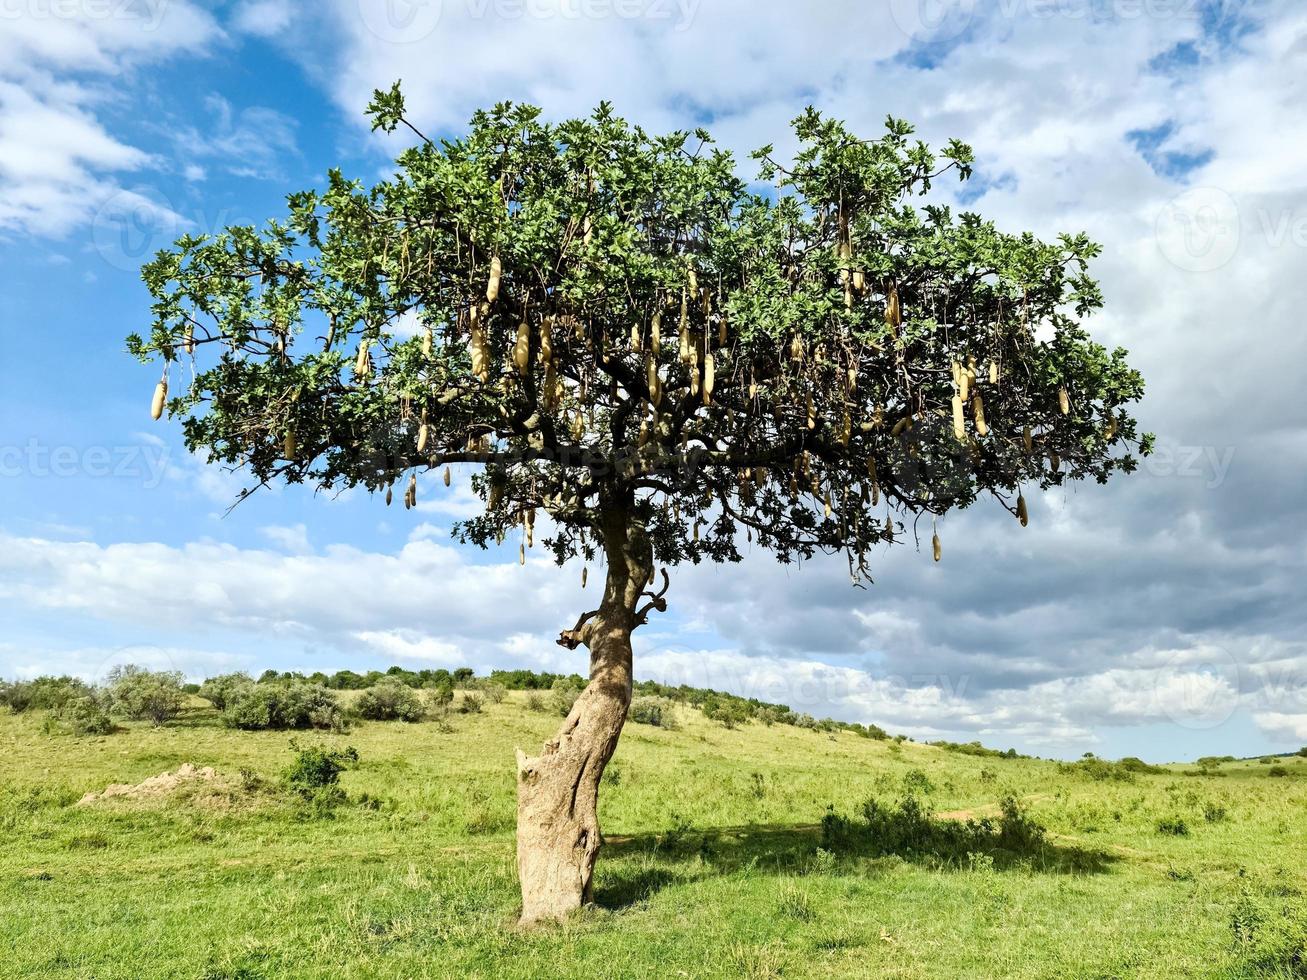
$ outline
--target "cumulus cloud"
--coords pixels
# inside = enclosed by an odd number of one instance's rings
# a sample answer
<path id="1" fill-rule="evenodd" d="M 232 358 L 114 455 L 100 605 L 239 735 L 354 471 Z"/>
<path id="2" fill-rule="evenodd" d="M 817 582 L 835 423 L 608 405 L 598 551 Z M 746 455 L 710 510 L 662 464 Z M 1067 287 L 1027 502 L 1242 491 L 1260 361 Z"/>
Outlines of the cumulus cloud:
<path id="1" fill-rule="evenodd" d="M 1307 12 L 1285 0 L 1232 4 L 887 4 L 579 3 L 457 0 L 317 6 L 252 0 L 233 7 L 229 29 L 272 38 L 292 19 L 300 32 L 286 49 L 356 125 L 371 91 L 403 77 L 417 123 L 437 133 L 459 129 L 473 109 L 506 97 L 537 102 L 553 117 L 586 112 L 602 99 L 654 131 L 705 123 L 736 152 L 785 138 L 786 122 L 811 101 L 873 135 L 887 112 L 913 120 L 932 142 L 960 136 L 978 149 L 977 176 L 969 189 L 940 188 L 1007 227 L 1045 235 L 1084 230 L 1106 247 L 1097 267 L 1109 305 L 1090 327 L 1104 343 L 1125 345 L 1150 384 L 1140 420 L 1159 435 L 1160 452 L 1131 478 L 1031 497 L 1032 527 L 1021 531 L 1004 511 L 982 505 L 943 521 L 944 562 L 902 547 L 877 557 L 875 587 L 851 590 L 838 560 L 780 569 L 759 553 L 738 569 L 681 569 L 671 597 L 680 629 L 640 637 L 641 669 L 753 693 L 779 682 L 777 701 L 907 731 L 1070 745 L 1112 728 L 1165 723 L 1184 731 L 1222 724 L 1229 711 L 1247 711 L 1269 739 L 1302 740 L 1307 666 L 1301 582 L 1307 570 L 1307 508 L 1294 476 L 1307 466 L 1307 424 L 1298 401 L 1307 337 L 1297 321 L 1307 301 L 1307 177 L 1299 166 L 1307 149 Z M 428 525 L 392 555 L 280 537 L 277 552 L 198 542 L 175 546 L 6 539 L 0 563 L 0 601 L 114 620 L 143 616 L 279 635 L 405 660 L 536 665 L 573 663 L 548 640 L 582 605 L 571 576 L 544 564 L 481 564 Z M 198 14 L 164 46 L 100 26 L 3 35 L 0 52 L 0 174 L 18 190 L 0 202 L 0 227 L 60 228 L 79 221 L 76 188 L 146 170 L 151 161 L 96 122 L 96 90 L 70 85 L 33 95 L 13 74 L 19 51 L 27 74 L 75 64 L 89 71 L 163 50 L 195 50 L 219 28 Z M 192 154 L 209 169 L 269 135 L 278 148 L 262 165 L 290 153 L 289 125 L 213 105 L 225 149 Z M 420 482 L 419 517 L 442 521 L 476 512 L 469 492 L 443 493 L 430 474 Z M 230 501 L 232 481 L 214 475 L 207 491 Z M 81 135 L 74 148 L 48 113 Z"/>
<path id="2" fill-rule="evenodd" d="M 98 13 L 56 5 L 34 5 L 4 13 L 0 41 L 0 230 L 59 236 L 90 220 L 103 203 L 120 195 L 119 207 L 159 207 L 158 202 L 121 181 L 155 163 L 150 155 L 114 136 L 96 113 L 123 100 L 122 77 L 135 66 L 153 63 L 184 53 L 197 53 L 222 34 L 212 16 L 186 0 L 168 3 L 102 5 Z"/>

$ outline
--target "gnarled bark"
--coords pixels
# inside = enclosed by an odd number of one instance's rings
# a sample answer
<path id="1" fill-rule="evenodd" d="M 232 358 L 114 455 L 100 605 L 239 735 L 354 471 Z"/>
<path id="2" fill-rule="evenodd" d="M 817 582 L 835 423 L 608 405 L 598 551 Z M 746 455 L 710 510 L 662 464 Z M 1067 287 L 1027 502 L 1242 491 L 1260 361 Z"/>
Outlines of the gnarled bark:
<path id="1" fill-rule="evenodd" d="M 605 539 L 608 570 L 602 603 L 597 611 L 582 617 L 575 629 L 563 632 L 558 643 L 574 648 L 584 644 L 590 651 L 590 680 L 554 738 L 547 742 L 539 756 L 529 757 L 517 750 L 518 817 L 517 842 L 518 868 L 523 900 L 522 924 L 560 919 L 592 899 L 592 875 L 601 841 L 598 814 L 598 791 L 602 774 L 615 749 L 630 704 L 632 687 L 631 631 L 643 620 L 636 607 L 652 572 L 652 555 L 647 536 L 624 509 L 607 513 Z"/>

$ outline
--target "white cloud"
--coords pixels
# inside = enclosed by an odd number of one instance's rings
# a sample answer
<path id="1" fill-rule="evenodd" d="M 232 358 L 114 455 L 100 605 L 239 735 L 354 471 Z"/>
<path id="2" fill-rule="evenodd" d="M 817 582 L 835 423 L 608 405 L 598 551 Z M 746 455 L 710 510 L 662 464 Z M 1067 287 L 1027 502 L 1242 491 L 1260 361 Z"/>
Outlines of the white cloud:
<path id="1" fill-rule="evenodd" d="M 784 700 L 921 734 L 962 732 L 1068 743 L 1113 725 L 1208 725 L 1230 706 L 1249 711 L 1270 738 L 1301 738 L 1307 651 L 1301 640 L 1307 506 L 1293 475 L 1307 466 L 1307 438 L 1298 377 L 1307 352 L 1299 311 L 1306 305 L 1307 179 L 1299 164 L 1307 152 L 1307 13 L 1286 2 L 1233 5 L 1258 26 L 1235 42 L 1205 32 L 1191 4 L 1157 5 L 1154 15 L 1095 19 L 1060 13 L 1030 17 L 1027 4 L 971 5 L 978 17 L 952 46 L 922 46 L 893 17 L 914 5 L 702 3 L 682 18 L 564 17 L 549 3 L 520 8 L 479 0 L 319 7 L 248 1 L 235 8 L 235 29 L 273 38 L 292 11 L 306 32 L 286 45 L 352 119 L 373 90 L 401 77 L 419 125 L 458 131 L 472 110 L 506 97 L 539 102 L 552 117 L 586 112 L 602 99 L 653 131 L 705 122 L 736 151 L 776 140 L 784 152 L 786 122 L 812 101 L 872 135 L 886 112 L 916 121 L 926 139 L 965 138 L 979 151 L 977 209 L 1008 227 L 1047 235 L 1083 229 L 1106 246 L 1098 266 L 1109 308 L 1090 325 L 1099 338 L 1128 346 L 1150 385 L 1140 416 L 1167 451 L 1118 484 L 1033 496 L 1029 531 L 984 506 L 944 521 L 945 561 L 938 566 L 904 548 L 878 558 L 873 589 L 853 592 L 835 561 L 782 570 L 756 552 L 742 568 L 680 570 L 670 599 L 682 622 L 711 635 L 700 651 L 654 633 L 641 638 L 642 664 L 745 690 L 779 679 Z M 198 543 L 178 548 L 7 540 L 0 589 L 9 601 L 128 621 L 139 616 L 319 639 L 384 655 L 445 663 L 458 650 L 508 662 L 555 663 L 549 635 L 576 614 L 575 578 L 541 563 L 475 565 L 428 524 L 393 556 L 342 548 L 313 553 L 297 538 L 290 555 Z M 82 202 L 155 165 L 149 156 L 111 136 L 95 115 L 105 88 L 49 80 L 59 67 L 102 73 L 181 50 L 199 50 L 218 30 L 200 14 L 192 29 L 147 37 L 110 27 L 24 24 L 0 38 L 0 178 L 0 226 L 60 230 L 82 220 Z M 291 149 L 286 120 L 239 113 L 215 102 L 218 142 L 195 138 L 195 158 L 257 157 L 261 138 Z M 1187 174 L 1151 166 L 1127 134 L 1171 124 L 1161 152 L 1212 153 Z M 428 475 L 420 482 L 419 511 L 449 518 L 477 512 L 463 480 L 447 494 Z M 1192 234 L 1238 240 L 1223 265 L 1197 269 Z M 225 504 L 241 483 L 206 466 L 206 489 Z M 1155 67 L 1183 43 L 1197 54 L 1188 67 Z M 126 206 L 143 208 L 151 198 L 134 185 Z M 1201 208 L 1224 195 L 1233 210 Z M 1191 185 L 1214 192 L 1180 198 Z"/>
<path id="2" fill-rule="evenodd" d="M 261 527 L 260 533 L 273 544 L 291 554 L 303 555 L 312 553 L 312 548 L 309 542 L 307 526 L 302 523 L 290 527 L 276 526 Z"/>
<path id="3" fill-rule="evenodd" d="M 1307 744 L 1307 713 L 1290 714 L 1271 712 L 1262 712 L 1254 716 L 1256 722 L 1264 730 L 1285 742 L 1297 741 Z"/>
<path id="4" fill-rule="evenodd" d="M 274 110 L 258 106 L 237 110 L 221 95 L 211 94 L 203 102 L 209 118 L 202 126 L 185 126 L 171 127 L 181 156 L 195 160 L 207 160 L 236 176 L 272 180 L 280 179 L 281 161 L 298 154 L 295 135 L 297 125 L 294 119 Z"/>
<path id="5" fill-rule="evenodd" d="M 237 6 L 233 19 L 233 26 L 239 31 L 261 37 L 271 38 L 280 35 L 292 26 L 294 13 L 291 3 L 286 0 L 247 0 Z"/>
<path id="6" fill-rule="evenodd" d="M 122 81 L 133 67 L 158 61 L 185 52 L 198 52 L 222 35 L 211 16 L 186 0 L 167 3 L 109 5 L 96 17 L 87 9 L 64 15 L 53 6 L 29 5 L 25 10 L 6 13 L 0 39 L 0 230 L 59 236 L 90 220 L 103 202 L 127 190 L 140 202 L 147 197 L 122 185 L 122 178 L 154 164 L 150 155 L 112 135 L 96 111 L 123 98 Z"/>
<path id="7" fill-rule="evenodd" d="M 564 651 L 552 642 L 586 600 L 572 574 L 537 556 L 523 568 L 514 561 L 473 562 L 472 556 L 441 541 L 439 532 L 425 524 L 393 555 L 339 546 L 311 551 L 304 526 L 262 529 L 286 554 L 200 541 L 177 548 L 156 544 L 99 544 L 0 537 L 0 604 L 45 614 L 200 635 L 242 637 L 240 654 L 187 653 L 179 670 L 212 669 L 220 662 L 261 670 L 242 648 L 252 642 L 302 649 L 305 669 L 334 667 L 361 655 L 437 666 L 524 667 L 540 670 L 585 672 L 584 653 Z M 1290 738 L 1302 710 L 1307 660 L 1297 648 L 1271 645 L 1247 654 L 1258 663 L 1236 662 L 1220 646 L 1126 647 L 1073 664 L 1054 650 L 1044 660 L 1026 653 L 1034 681 L 993 682 L 1007 665 L 972 651 L 985 649 L 987 626 L 975 618 L 964 623 L 977 647 L 957 651 L 942 637 L 901 639 L 913 614 L 893 602 L 883 615 L 848 608 L 847 589 L 821 611 L 773 586 L 765 591 L 774 613 L 731 610 L 752 620 L 747 630 L 726 619 L 714 623 L 746 644 L 778 625 L 776 616 L 796 615 L 815 633 L 827 618 L 843 616 L 855 650 L 875 646 L 875 630 L 887 624 L 901 644 L 890 656 L 868 656 L 846 666 L 819 661 L 797 644 L 773 648 L 691 646 L 658 617 L 636 636 L 636 676 L 727 690 L 824 716 L 871 722 L 921 738 L 975 738 L 1081 752 L 1103 728 L 1166 723 L 1191 731 L 1214 730 L 1245 709 L 1271 737 Z M 720 606 L 697 573 L 677 577 L 672 609 Z M 46 657 L 23 658 L 6 654 L 10 673 L 31 674 Z M 87 670 L 88 655 L 63 650 L 57 669 Z M 118 660 L 140 661 L 139 650 L 172 649 L 134 646 Z M 836 571 L 816 562 L 817 582 Z"/>

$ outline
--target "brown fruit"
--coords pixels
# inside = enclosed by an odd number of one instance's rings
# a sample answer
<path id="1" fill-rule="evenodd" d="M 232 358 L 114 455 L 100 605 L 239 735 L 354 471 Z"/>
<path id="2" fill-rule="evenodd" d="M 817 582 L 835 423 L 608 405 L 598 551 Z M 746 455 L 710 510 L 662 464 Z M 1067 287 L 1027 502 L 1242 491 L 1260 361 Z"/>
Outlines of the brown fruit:
<path id="1" fill-rule="evenodd" d="M 807 426 L 809 430 L 815 429 L 817 416 L 814 401 L 810 393 L 806 396 Z"/>
<path id="2" fill-rule="evenodd" d="M 703 401 L 705 405 L 710 405 L 715 381 L 715 360 L 712 352 L 706 352 L 704 360 Z"/>
<path id="3" fill-rule="evenodd" d="M 1018 518 L 1023 528 L 1028 526 L 1028 511 L 1026 501 L 1023 494 L 1019 493 L 1016 510 Z"/>
<path id="4" fill-rule="evenodd" d="M 296 435 L 293 430 L 287 430 L 283 439 L 283 457 L 290 460 L 295 458 L 298 446 Z"/>
<path id="5" fill-rule="evenodd" d="M 942 548 L 940 539 L 937 533 L 934 533 L 932 537 L 932 546 L 933 558 L 935 562 L 939 562 L 942 557 Z"/>
<path id="6" fill-rule="evenodd" d="M 581 586 L 584 590 L 586 588 L 588 577 L 588 566 L 583 566 L 581 577 Z"/>
<path id="7" fill-rule="evenodd" d="M 656 310 L 652 316 L 651 325 L 651 347 L 652 353 L 656 356 L 660 355 L 661 351 L 661 328 L 662 314 L 661 310 Z"/>
<path id="8" fill-rule="evenodd" d="M 687 267 L 688 282 L 690 292 L 697 297 L 699 294 L 699 283 L 697 273 L 693 265 Z"/>
<path id="9" fill-rule="evenodd" d="M 386 489 L 385 498 L 385 505 L 390 506 L 393 499 L 393 495 L 392 486 L 388 485 Z"/>
<path id="10" fill-rule="evenodd" d="M 632 350 L 638 353 L 642 350 L 642 338 L 640 324 L 637 322 L 632 324 L 630 331 L 630 346 Z"/>
<path id="11" fill-rule="evenodd" d="M 443 482 L 446 487 L 450 487 L 452 476 L 451 469 L 448 465 L 444 468 L 443 475 Z"/>
<path id="12" fill-rule="evenodd" d="M 885 318 L 887 324 L 894 327 L 901 325 L 902 321 L 902 316 L 899 295 L 896 286 L 891 285 L 887 299 Z"/>
<path id="13" fill-rule="evenodd" d="M 529 323 L 524 319 L 518 327 L 513 354 L 514 363 L 519 375 L 524 376 L 528 373 L 530 362 L 529 354 L 530 340 Z"/>
<path id="14" fill-rule="evenodd" d="M 662 387 L 659 375 L 657 362 L 651 354 L 647 354 L 645 368 L 650 402 L 655 406 L 659 406 L 661 402 Z"/>
<path id="15" fill-rule="evenodd" d="M 1059 388 L 1059 406 L 1062 414 L 1066 415 L 1070 413 L 1070 406 L 1069 395 L 1065 387 Z"/>
<path id="16" fill-rule="evenodd" d="M 185 352 L 189 355 L 193 356 L 195 352 L 196 346 L 194 335 L 194 326 L 188 323 L 185 334 L 184 345 Z"/>
<path id="17" fill-rule="evenodd" d="M 355 376 L 360 378 L 367 377 L 370 373 L 369 341 L 365 340 L 360 341 L 354 369 Z"/>
<path id="18" fill-rule="evenodd" d="M 952 396 L 952 411 L 953 431 L 956 439 L 960 442 L 965 441 L 966 437 L 964 418 L 964 403 L 959 395 Z"/>
<path id="19" fill-rule="evenodd" d="M 983 402 L 981 396 L 977 393 L 972 400 L 973 417 L 977 434 L 982 437 L 986 436 L 989 430 L 985 418 Z"/>
<path id="20" fill-rule="evenodd" d="M 688 296 L 686 292 L 682 290 L 679 330 L 679 359 L 684 363 L 689 363 L 692 354 L 689 331 Z"/>
<path id="21" fill-rule="evenodd" d="M 159 420 L 162 416 L 167 398 L 168 390 L 168 384 L 166 376 L 157 383 L 153 394 L 151 406 L 151 416 L 153 420 Z"/>
<path id="22" fill-rule="evenodd" d="M 552 411 L 556 407 L 561 396 L 560 387 L 554 362 L 547 362 L 542 396 L 547 410 Z"/>
<path id="23" fill-rule="evenodd" d="M 997 384 L 999 379 L 999 368 L 996 360 L 991 360 L 989 366 L 989 383 L 992 385 Z"/>
<path id="24" fill-rule="evenodd" d="M 433 333 L 430 325 L 426 325 L 423 330 L 422 351 L 424 357 L 430 357 L 433 349 Z"/>
<path id="25" fill-rule="evenodd" d="M 1023 442 L 1027 454 L 1030 454 L 1033 450 L 1033 437 L 1031 428 L 1028 424 L 1023 427 Z"/>
<path id="26" fill-rule="evenodd" d="M 488 303 L 493 303 L 497 300 L 500 290 L 502 275 L 502 264 L 500 259 L 497 255 L 491 258 L 489 281 L 487 285 L 486 294 L 486 299 Z"/>
<path id="27" fill-rule="evenodd" d="M 554 319 L 551 315 L 541 320 L 540 331 L 540 359 L 542 363 L 549 364 L 553 358 L 552 336 Z"/>
<path id="28" fill-rule="evenodd" d="M 420 424 L 417 438 L 416 447 L 418 453 L 425 452 L 429 439 L 429 425 L 425 420 Z"/>

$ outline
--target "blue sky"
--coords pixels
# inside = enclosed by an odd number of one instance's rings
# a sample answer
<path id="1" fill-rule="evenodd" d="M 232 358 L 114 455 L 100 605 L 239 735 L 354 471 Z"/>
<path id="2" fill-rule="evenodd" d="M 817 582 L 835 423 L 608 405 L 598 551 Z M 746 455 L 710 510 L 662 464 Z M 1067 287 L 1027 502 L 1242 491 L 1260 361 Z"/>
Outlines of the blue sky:
<path id="1" fill-rule="evenodd" d="M 1134 754 L 1153 759 L 1285 751 L 1307 743 L 1307 655 L 1302 584 L 1307 558 L 1301 473 L 1307 450 L 1299 377 L 1307 352 L 1298 313 L 1306 304 L 1307 15 L 1292 3 L 1141 0 L 748 4 L 734 0 L 398 0 L 317 5 L 284 0 L 198 5 L 181 0 L 59 4 L 29 0 L 0 14 L 0 580 L 0 675 L 71 671 L 95 678 L 125 660 L 174 667 L 192 676 L 229 669 L 476 665 L 580 670 L 582 660 L 551 643 L 583 606 L 578 569 L 453 546 L 447 523 L 473 505 L 466 490 L 424 481 L 414 513 L 356 493 L 329 500 L 298 487 L 260 494 L 226 514 L 243 481 L 186 455 L 176 424 L 149 422 L 147 406 L 157 373 L 123 354 L 123 337 L 150 320 L 138 264 L 177 235 L 280 215 L 287 192 L 321 184 L 328 167 L 375 180 L 403 143 L 370 134 L 361 112 L 373 88 L 404 78 L 410 107 L 426 132 L 455 133 L 474 108 L 507 98 L 537 102 L 553 117 L 584 112 L 601 99 L 655 131 L 710 121 L 717 138 L 740 154 L 769 141 L 785 152 L 788 121 L 813 102 L 873 135 L 887 113 L 913 120 L 931 142 L 959 136 L 977 148 L 978 174 L 959 199 L 1011 229 L 1088 232 L 1106 248 L 1098 270 L 1109 302 L 1093 332 L 1130 349 L 1151 385 L 1140 415 L 1162 450 L 1135 478 L 1032 500 L 1032 527 L 1018 537 L 1005 517 L 978 509 L 944 521 L 945 562 L 903 547 L 880 557 L 873 589 L 851 590 L 839 561 L 782 569 L 761 553 L 728 572 L 688 568 L 674 575 L 671 612 L 637 636 L 637 675 L 723 687 L 926 738 L 977 739 L 1047 755 Z"/>

